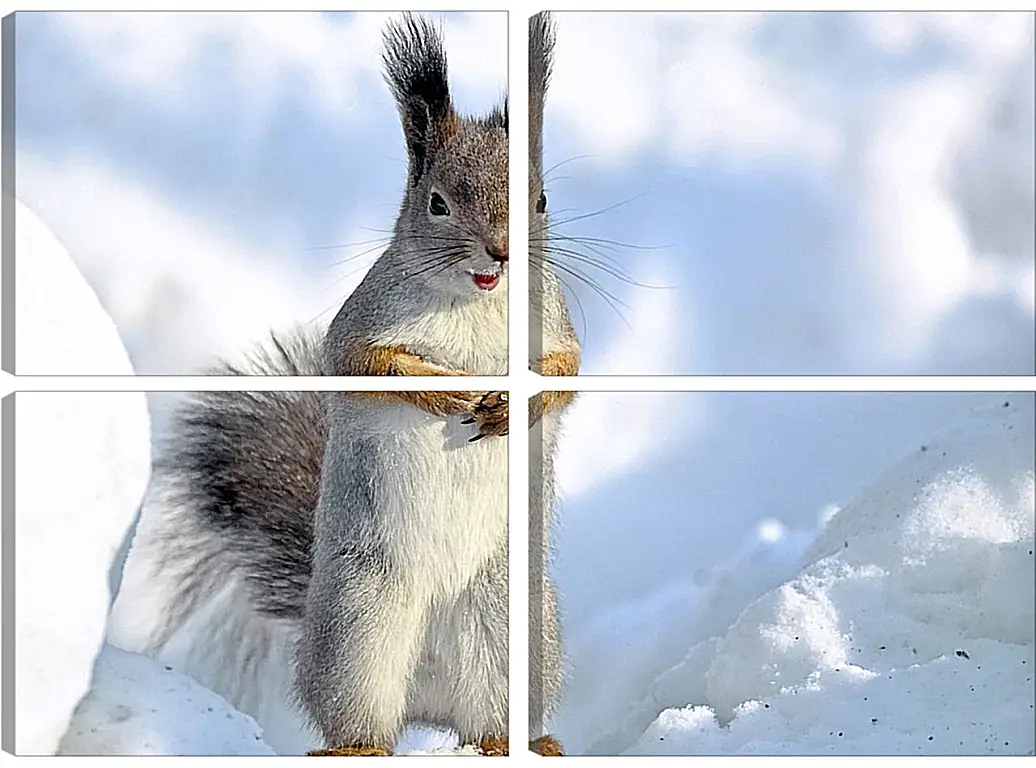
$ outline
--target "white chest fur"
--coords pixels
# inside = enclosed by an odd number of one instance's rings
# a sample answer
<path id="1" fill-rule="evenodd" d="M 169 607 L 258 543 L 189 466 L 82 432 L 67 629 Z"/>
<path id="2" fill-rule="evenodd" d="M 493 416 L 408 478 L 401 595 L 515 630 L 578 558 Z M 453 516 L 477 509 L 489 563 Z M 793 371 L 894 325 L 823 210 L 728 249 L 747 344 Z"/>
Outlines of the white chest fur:
<path id="1" fill-rule="evenodd" d="M 375 343 L 387 346 L 401 346 L 429 362 L 477 375 L 505 375 L 507 371 L 508 348 L 507 295 L 501 286 L 499 295 L 481 296 L 474 300 L 451 299 L 447 297 L 433 302 L 404 325 L 398 326 L 376 338 Z"/>
<path id="2" fill-rule="evenodd" d="M 441 420 L 407 404 L 391 405 L 350 398 L 355 404 L 342 410 L 349 413 L 349 431 L 361 439 L 363 435 L 377 436 L 378 448 L 365 471 L 379 478 L 373 517 L 378 539 L 390 559 L 402 565 L 405 577 L 416 589 L 432 598 L 445 598 L 462 590 L 507 539 L 507 439 L 494 437 L 468 442 L 476 433 L 475 426 L 462 424 L 463 415 Z"/>

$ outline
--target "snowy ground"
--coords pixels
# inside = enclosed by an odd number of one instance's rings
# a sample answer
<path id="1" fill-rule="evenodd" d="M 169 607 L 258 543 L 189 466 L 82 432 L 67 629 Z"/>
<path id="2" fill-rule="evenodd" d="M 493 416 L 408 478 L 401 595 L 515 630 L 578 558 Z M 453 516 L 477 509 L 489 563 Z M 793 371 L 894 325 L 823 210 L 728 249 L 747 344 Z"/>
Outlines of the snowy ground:
<path id="1" fill-rule="evenodd" d="M 571 654 L 599 654 L 599 686 L 621 688 L 595 711 L 563 713 L 561 735 L 568 745 L 591 754 L 1031 754 L 1034 748 L 1034 515 L 1034 411 L 1032 393 L 1001 398 L 929 441 L 882 476 L 823 525 L 810 544 L 803 534 L 788 540 L 778 523 L 764 523 L 756 533 L 756 542 L 726 565 L 734 578 L 708 586 L 691 585 L 634 606 Z M 657 676 L 641 673 L 683 641 L 683 660 Z M 757 588 L 783 571 L 789 576 L 770 590 Z M 687 600 L 698 601 L 683 624 L 666 620 L 672 614 L 688 616 Z M 766 593 L 734 614 L 756 590 Z"/>
<path id="2" fill-rule="evenodd" d="M 253 719 L 235 710 L 223 699 L 186 676 L 147 657 L 105 645 L 97 659 L 91 691 L 81 703 L 60 745 L 60 753 L 68 755 L 274 755 L 263 741 L 261 730 Z"/>

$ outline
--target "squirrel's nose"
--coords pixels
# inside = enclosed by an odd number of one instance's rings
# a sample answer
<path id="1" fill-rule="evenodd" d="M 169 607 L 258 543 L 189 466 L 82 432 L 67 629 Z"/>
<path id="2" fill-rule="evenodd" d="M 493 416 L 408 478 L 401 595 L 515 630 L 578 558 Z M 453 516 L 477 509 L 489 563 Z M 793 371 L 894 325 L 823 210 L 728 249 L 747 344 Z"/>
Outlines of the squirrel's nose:
<path id="1" fill-rule="evenodd" d="M 508 260 L 508 247 L 506 242 L 501 245 L 486 245 L 485 250 L 488 256 L 493 260 L 499 263 L 506 263 Z"/>

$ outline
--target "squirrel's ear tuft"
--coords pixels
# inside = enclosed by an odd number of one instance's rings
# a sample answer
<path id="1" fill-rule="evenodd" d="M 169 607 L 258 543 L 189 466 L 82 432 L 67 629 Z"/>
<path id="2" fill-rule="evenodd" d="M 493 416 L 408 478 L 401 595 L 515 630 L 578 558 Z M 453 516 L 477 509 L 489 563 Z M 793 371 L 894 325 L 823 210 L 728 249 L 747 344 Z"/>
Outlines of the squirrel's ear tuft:
<path id="1" fill-rule="evenodd" d="M 410 184 L 416 184 L 425 172 L 430 159 L 445 143 L 456 129 L 458 117 L 453 109 L 448 86 L 447 67 L 441 33 L 425 18 L 406 13 L 400 21 L 389 22 L 384 33 L 383 65 L 386 79 L 396 101 L 404 131 L 410 162 Z"/>
<path id="2" fill-rule="evenodd" d="M 553 64 L 553 55 L 556 37 L 555 25 L 552 16 L 547 12 L 541 12 L 530 18 L 529 26 L 529 121 L 530 143 L 530 162 L 538 168 L 542 160 L 542 129 L 545 98 Z"/>

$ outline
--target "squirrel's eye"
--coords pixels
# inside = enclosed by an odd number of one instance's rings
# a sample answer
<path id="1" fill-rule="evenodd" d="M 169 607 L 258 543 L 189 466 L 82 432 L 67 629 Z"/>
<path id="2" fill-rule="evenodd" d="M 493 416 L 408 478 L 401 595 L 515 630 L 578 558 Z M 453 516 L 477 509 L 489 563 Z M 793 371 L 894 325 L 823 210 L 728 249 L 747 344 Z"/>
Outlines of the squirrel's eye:
<path id="1" fill-rule="evenodd" d="M 545 192 L 541 190 L 541 193 L 538 199 L 536 206 L 536 213 L 541 214 L 545 213 L 547 204 L 547 198 Z"/>
<path id="2" fill-rule="evenodd" d="M 439 193 L 433 192 L 430 197 L 428 211 L 435 216 L 445 216 L 449 215 L 450 211 L 445 201 Z"/>

